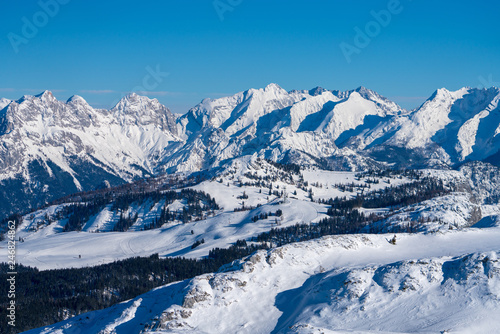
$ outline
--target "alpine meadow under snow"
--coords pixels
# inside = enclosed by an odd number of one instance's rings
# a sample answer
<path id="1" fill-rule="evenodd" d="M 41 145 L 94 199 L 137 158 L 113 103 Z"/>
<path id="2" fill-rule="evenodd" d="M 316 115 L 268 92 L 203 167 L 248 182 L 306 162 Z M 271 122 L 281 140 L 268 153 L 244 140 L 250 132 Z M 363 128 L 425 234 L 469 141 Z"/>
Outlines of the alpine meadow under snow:
<path id="1" fill-rule="evenodd" d="M 18 302 L 20 322 L 29 333 L 494 333 L 500 328 L 500 222 L 500 125 L 499 88 L 447 90 L 439 89 L 417 109 L 408 110 L 364 87 L 344 92 L 319 88 L 288 92 L 274 83 L 262 89 L 251 89 L 228 97 L 204 100 L 183 115 L 175 115 L 155 99 L 129 94 L 110 110 L 92 108 L 82 97 L 74 96 L 64 103 L 47 91 L 15 101 L 0 99 L 0 217 L 4 234 L 9 218 L 17 221 L 19 280 L 26 283 Z M 0 242 L 1 253 L 7 254 L 8 239 Z M 128 272 L 137 265 L 145 270 Z"/>

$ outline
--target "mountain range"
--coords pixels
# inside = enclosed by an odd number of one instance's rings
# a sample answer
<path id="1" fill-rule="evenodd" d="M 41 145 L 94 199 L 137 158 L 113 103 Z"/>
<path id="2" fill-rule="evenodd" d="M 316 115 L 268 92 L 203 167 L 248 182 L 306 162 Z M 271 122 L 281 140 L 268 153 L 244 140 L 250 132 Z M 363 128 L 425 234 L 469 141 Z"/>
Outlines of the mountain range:
<path id="1" fill-rule="evenodd" d="M 132 93 L 124 97 L 110 110 L 93 108 L 81 97 L 75 95 L 65 102 L 59 101 L 48 90 L 37 96 L 25 96 L 15 101 L 0 99 L 0 216 L 34 207 L 68 194 L 111 186 L 151 176 L 177 172 L 188 173 L 222 167 L 241 156 L 253 155 L 279 162 L 313 165 L 336 170 L 361 170 L 369 168 L 412 168 L 427 167 L 450 168 L 470 160 L 482 160 L 497 164 L 499 160 L 500 130 L 499 88 L 494 87 L 486 89 L 464 88 L 454 91 L 439 89 L 418 108 L 408 111 L 375 92 L 362 87 L 349 91 L 320 89 L 286 91 L 274 83 L 262 89 L 250 89 L 232 96 L 215 99 L 205 99 L 181 116 L 177 116 L 156 100 Z"/>

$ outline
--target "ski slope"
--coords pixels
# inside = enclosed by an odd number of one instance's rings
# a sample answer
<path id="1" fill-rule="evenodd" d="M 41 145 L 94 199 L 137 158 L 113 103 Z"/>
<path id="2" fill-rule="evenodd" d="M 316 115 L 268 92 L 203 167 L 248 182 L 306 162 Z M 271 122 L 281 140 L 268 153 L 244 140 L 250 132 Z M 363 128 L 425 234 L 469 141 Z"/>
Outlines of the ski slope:
<path id="1" fill-rule="evenodd" d="M 148 256 L 156 252 L 161 256 L 183 256 L 196 258 L 208 255 L 209 250 L 215 247 L 221 247 L 226 248 L 239 239 L 248 239 L 277 226 L 274 216 L 255 222 L 250 221 L 252 217 L 263 212 L 274 212 L 279 209 L 283 210 L 285 214 L 280 221 L 280 226 L 287 226 L 307 221 L 313 221 L 326 216 L 326 207 L 315 203 L 291 199 L 286 203 L 272 202 L 250 211 L 236 212 L 229 211 L 207 219 L 186 224 L 177 223 L 157 229 L 142 231 L 92 233 L 83 231 L 59 233 L 57 228 L 50 225 L 36 233 L 25 230 L 30 221 L 25 222 L 18 233 L 18 237 L 24 238 L 24 242 L 18 244 L 16 260 L 24 265 L 34 266 L 42 270 L 57 268 L 80 267 L 97 265 L 135 256 Z M 192 250 L 191 246 L 195 241 L 203 239 L 205 243 Z"/>

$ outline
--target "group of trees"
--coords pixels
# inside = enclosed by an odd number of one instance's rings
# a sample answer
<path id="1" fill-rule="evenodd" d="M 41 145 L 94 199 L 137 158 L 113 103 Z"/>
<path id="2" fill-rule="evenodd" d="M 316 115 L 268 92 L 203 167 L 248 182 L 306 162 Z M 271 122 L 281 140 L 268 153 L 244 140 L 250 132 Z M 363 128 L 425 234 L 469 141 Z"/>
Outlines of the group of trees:
<path id="1" fill-rule="evenodd" d="M 253 216 L 251 220 L 253 221 L 251 222 L 256 222 L 259 220 L 264 220 L 271 216 L 281 217 L 283 213 L 281 209 L 279 209 L 274 212 L 267 212 L 261 213 L 258 215 Z"/>
<path id="2" fill-rule="evenodd" d="M 66 206 L 56 214 L 56 216 L 52 219 L 58 220 L 68 218 L 68 221 L 63 228 L 63 232 L 80 231 L 84 225 L 89 219 L 91 216 L 95 215 L 99 212 L 109 203 L 109 199 L 105 196 L 97 196 L 90 200 L 84 203 L 73 204 Z"/>
<path id="3" fill-rule="evenodd" d="M 332 185 L 333 187 L 338 189 L 343 192 L 355 192 L 353 191 L 359 192 L 363 192 L 368 190 L 372 188 L 370 182 L 366 181 L 365 182 L 367 183 L 353 183 L 355 182 L 347 183 L 337 183 Z M 379 181 L 375 182 L 378 183 L 378 182 Z"/>
<path id="4" fill-rule="evenodd" d="M 426 177 L 419 180 L 397 186 L 393 186 L 374 191 L 364 194 L 359 194 L 352 199 L 340 198 L 331 199 L 325 203 L 331 204 L 331 210 L 339 207 L 358 208 L 362 207 L 367 208 L 381 208 L 385 207 L 394 208 L 405 206 L 417 203 L 439 196 L 449 193 L 450 191 L 444 184 L 442 180 Z"/>
<path id="5" fill-rule="evenodd" d="M 278 169 L 280 169 L 286 172 L 291 173 L 296 175 L 300 175 L 301 173 L 301 166 L 293 163 L 285 163 L 273 162 L 275 161 L 269 159 L 265 159 L 265 161 L 274 167 Z"/>
<path id="6" fill-rule="evenodd" d="M 308 240 L 327 235 L 365 233 L 379 233 L 384 229 L 392 233 L 401 232 L 417 232 L 418 226 L 416 221 L 390 227 L 384 227 L 374 224 L 390 215 L 379 215 L 375 214 L 365 215 L 359 208 L 397 208 L 421 202 L 450 192 L 444 185 L 442 181 L 427 177 L 416 181 L 371 192 L 365 195 L 361 194 L 349 200 L 345 197 L 319 201 L 330 206 L 327 211 L 328 216 L 317 223 L 304 223 L 282 228 L 274 228 L 267 232 L 259 234 L 254 240 L 260 242 L 269 242 L 274 246 L 280 246 L 288 243 Z"/>
<path id="7" fill-rule="evenodd" d="M 293 164 L 289 164 L 277 163 L 270 160 L 265 160 L 268 164 L 275 168 L 273 168 L 266 166 L 262 166 L 261 162 L 258 158 L 257 165 L 258 163 L 258 168 L 262 168 L 264 171 L 264 175 L 259 175 L 257 171 L 251 172 L 247 172 L 243 175 L 248 179 L 252 180 L 256 180 L 252 182 L 240 182 L 239 186 L 253 186 L 263 188 L 272 188 L 272 183 L 274 182 L 281 181 L 290 184 L 301 184 L 304 182 L 303 177 L 300 170 L 300 166 Z M 297 180 L 294 179 L 294 175 L 298 176 Z"/>
<path id="8" fill-rule="evenodd" d="M 412 180 L 418 180 L 423 176 L 422 172 L 417 170 L 411 169 L 405 169 L 401 170 L 395 169 L 369 169 L 369 170 L 361 172 L 355 174 L 355 177 L 359 180 L 363 178 L 394 178 L 396 177 L 401 179 L 401 178 L 405 177 Z"/>
<path id="9" fill-rule="evenodd" d="M 240 240 L 234 245 L 225 249 L 216 248 L 211 250 L 208 257 L 203 259 L 169 258 L 160 258 L 157 253 L 149 257 L 137 257 L 98 266 L 74 269 L 62 269 L 39 271 L 35 268 L 17 265 L 16 286 L 16 333 L 62 321 L 68 316 L 74 316 L 82 313 L 107 307 L 132 298 L 165 284 L 190 278 L 206 273 L 217 271 L 222 265 L 251 254 L 258 249 L 268 248 L 266 244 L 259 244 L 248 246 L 244 240 Z M 0 295 L 0 317 L 6 319 L 9 300 L 6 293 Z M 6 321 L 0 321 L 0 333 L 9 333 L 9 328 Z M 9 291 L 8 283 L 5 279 L 0 281 L 0 290 Z M 7 264 L 0 264 L 0 272 L 4 277 L 9 270 Z"/>
<path id="10" fill-rule="evenodd" d="M 268 242 L 275 246 L 280 246 L 285 244 L 313 239 L 326 235 L 349 234 L 360 233 L 367 223 L 377 218 L 372 215 L 366 216 L 355 208 L 354 210 L 344 210 L 342 216 L 333 216 L 327 217 L 314 224 L 310 224 L 304 223 L 282 228 L 274 228 L 267 232 L 259 234 L 254 240 L 258 242 Z"/>

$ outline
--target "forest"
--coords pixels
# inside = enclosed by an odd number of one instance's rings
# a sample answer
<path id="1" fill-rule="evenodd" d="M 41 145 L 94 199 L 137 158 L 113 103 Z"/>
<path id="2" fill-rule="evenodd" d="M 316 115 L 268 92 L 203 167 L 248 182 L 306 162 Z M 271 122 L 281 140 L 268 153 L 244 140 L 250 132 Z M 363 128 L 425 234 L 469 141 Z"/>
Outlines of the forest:
<path id="1" fill-rule="evenodd" d="M 123 301 L 128 300 L 162 285 L 194 277 L 206 273 L 215 272 L 223 265 L 251 254 L 257 250 L 267 248 L 266 243 L 247 245 L 246 240 L 238 240 L 236 244 L 224 249 L 216 248 L 211 250 L 208 257 L 201 259 L 194 259 L 163 257 L 154 254 L 149 257 L 137 257 L 97 266 L 75 269 L 59 269 L 43 271 L 33 268 L 18 265 L 16 269 L 16 324 L 15 331 L 4 321 L 0 322 L 0 333 L 16 333 L 58 322 L 72 316 L 95 310 L 102 309 Z M 0 317 L 6 319 L 6 310 L 9 300 L 6 293 L 0 296 Z M 8 284 L 7 280 L 0 280 L 0 291 L 8 291 Z M 4 277 L 9 270 L 7 264 L 3 263 L 0 267 L 0 272 Z"/>

